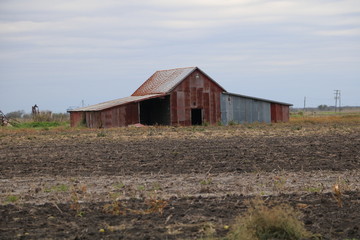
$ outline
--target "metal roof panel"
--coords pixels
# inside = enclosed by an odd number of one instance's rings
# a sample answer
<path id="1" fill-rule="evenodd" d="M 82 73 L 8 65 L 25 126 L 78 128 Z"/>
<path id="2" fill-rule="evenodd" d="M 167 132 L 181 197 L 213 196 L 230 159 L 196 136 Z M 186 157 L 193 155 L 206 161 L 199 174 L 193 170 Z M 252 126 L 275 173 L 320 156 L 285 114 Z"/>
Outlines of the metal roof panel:
<path id="1" fill-rule="evenodd" d="M 172 90 L 183 80 L 190 74 L 198 67 L 188 67 L 186 68 L 179 68 L 167 70 L 163 70 L 157 71 L 137 89 L 131 96 L 139 96 L 151 94 L 157 94 L 161 93 L 164 94 L 168 93 Z"/>
<path id="2" fill-rule="evenodd" d="M 256 97 L 253 97 L 245 95 L 232 93 L 227 92 L 223 92 L 223 94 L 232 96 L 236 96 L 240 97 L 247 98 L 255 100 L 267 102 L 272 103 L 284 105 L 291 106 L 293 106 L 293 104 L 281 102 L 271 100 L 267 99 L 260 98 Z"/>
<path id="3" fill-rule="evenodd" d="M 138 96 L 131 96 L 114 100 L 109 101 L 93 105 L 85 107 L 83 107 L 71 110 L 68 112 L 87 111 L 99 111 L 113 107 L 122 105 L 133 102 L 137 102 L 153 98 L 164 96 L 164 94 L 148 94 L 150 95 Z"/>

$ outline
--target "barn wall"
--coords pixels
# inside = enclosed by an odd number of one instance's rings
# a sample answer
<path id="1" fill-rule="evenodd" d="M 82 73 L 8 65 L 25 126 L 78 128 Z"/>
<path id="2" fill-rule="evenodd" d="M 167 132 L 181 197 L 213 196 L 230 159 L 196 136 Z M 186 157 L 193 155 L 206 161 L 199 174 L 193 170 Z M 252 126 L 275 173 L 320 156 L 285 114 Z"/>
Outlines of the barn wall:
<path id="1" fill-rule="evenodd" d="M 88 112 L 84 112 L 85 114 L 85 123 L 87 127 L 92 128 L 101 128 L 102 126 L 101 117 L 101 113 L 99 112 L 90 111 Z"/>
<path id="2" fill-rule="evenodd" d="M 83 112 L 70 112 L 70 126 L 72 127 L 76 127 L 80 125 L 84 120 L 85 116 Z"/>
<path id="3" fill-rule="evenodd" d="M 170 98 L 171 120 L 171 125 L 182 125 L 187 126 L 191 125 L 191 109 L 202 109 L 203 122 L 214 124 L 221 120 L 220 101 L 220 95 L 224 90 L 205 75 L 198 70 L 196 70 L 182 81 L 171 93 Z"/>
<path id="4" fill-rule="evenodd" d="M 71 127 L 75 127 L 82 123 L 84 123 L 86 127 L 93 128 L 103 128 L 120 127 L 127 126 L 133 124 L 139 123 L 138 104 L 134 102 L 128 104 L 115 107 L 107 109 L 100 111 L 88 111 L 70 112 L 70 123 Z"/>
<path id="5" fill-rule="evenodd" d="M 289 106 L 275 103 L 271 103 L 271 122 L 288 122 L 289 120 Z"/>
<path id="6" fill-rule="evenodd" d="M 133 124 L 139 123 L 138 104 L 139 103 L 130 103 L 128 104 L 119 106 L 108 109 L 102 110 L 100 115 L 100 119 L 101 123 L 99 127 L 107 128 L 116 127 L 120 127 L 127 126 Z"/>
<path id="7" fill-rule="evenodd" d="M 223 93 L 221 96 L 221 120 L 222 124 L 226 125 L 230 122 L 241 123 L 247 123 L 260 122 L 271 123 L 271 105 L 269 102 L 233 95 Z"/>

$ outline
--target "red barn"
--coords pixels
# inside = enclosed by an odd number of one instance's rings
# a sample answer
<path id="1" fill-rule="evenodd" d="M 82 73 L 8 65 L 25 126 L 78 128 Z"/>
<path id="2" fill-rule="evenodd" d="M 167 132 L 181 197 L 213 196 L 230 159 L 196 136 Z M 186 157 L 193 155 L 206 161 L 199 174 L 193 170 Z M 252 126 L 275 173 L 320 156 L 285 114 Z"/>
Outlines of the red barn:
<path id="1" fill-rule="evenodd" d="M 221 86 L 205 73 L 197 67 L 189 67 L 157 71 L 134 92 L 131 96 L 69 111 L 70 115 L 71 126 L 77 126 L 83 124 L 91 128 L 104 128 L 125 126 L 140 123 L 146 125 L 180 125 L 184 126 L 195 125 L 200 125 L 204 123 L 214 124 L 222 121 L 222 110 L 221 108 L 222 94 L 227 92 Z M 271 106 L 271 121 L 288 121 L 289 109 L 290 104 L 285 104 L 275 102 Z"/>

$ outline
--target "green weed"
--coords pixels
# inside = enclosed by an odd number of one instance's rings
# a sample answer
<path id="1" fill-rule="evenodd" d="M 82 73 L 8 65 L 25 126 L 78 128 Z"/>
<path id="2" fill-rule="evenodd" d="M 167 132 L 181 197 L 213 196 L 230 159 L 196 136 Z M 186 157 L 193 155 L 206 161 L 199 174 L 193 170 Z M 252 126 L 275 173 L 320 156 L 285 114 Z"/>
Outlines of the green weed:
<path id="1" fill-rule="evenodd" d="M 69 186 L 64 184 L 60 184 L 60 185 L 53 186 L 50 188 L 48 188 L 44 189 L 44 192 L 65 192 L 69 191 Z"/>
<path id="2" fill-rule="evenodd" d="M 239 124 L 235 121 L 232 120 L 228 122 L 228 125 L 231 126 L 237 125 Z"/>
<path id="3" fill-rule="evenodd" d="M 210 126 L 210 123 L 208 121 L 204 121 L 202 124 L 202 126 L 206 126 L 204 127 L 209 126 Z"/>
<path id="4" fill-rule="evenodd" d="M 305 188 L 305 191 L 312 193 L 316 193 L 314 192 L 318 193 L 322 191 L 323 190 L 322 187 L 309 187 Z"/>
<path id="5" fill-rule="evenodd" d="M 192 133 L 193 132 L 204 132 L 206 129 L 204 127 L 194 126 L 191 128 Z"/>
<path id="6" fill-rule="evenodd" d="M 97 133 L 97 137 L 106 137 L 106 133 L 104 131 L 100 131 L 102 132 Z"/>
<path id="7" fill-rule="evenodd" d="M 211 178 L 207 178 L 200 181 L 201 186 L 202 185 L 208 185 L 212 184 L 213 180 Z"/>
<path id="8" fill-rule="evenodd" d="M 286 178 L 277 176 L 275 176 L 274 179 L 273 183 L 274 185 L 273 187 L 275 191 L 280 191 L 284 190 L 286 183 Z"/>
<path id="9" fill-rule="evenodd" d="M 114 188 L 119 190 L 124 188 L 125 187 L 125 183 L 124 185 L 122 182 L 118 183 L 113 185 Z"/>
<path id="10" fill-rule="evenodd" d="M 137 188 L 138 191 L 145 191 L 145 189 L 146 189 L 144 185 L 138 185 Z"/>
<path id="11" fill-rule="evenodd" d="M 52 122 L 37 122 L 33 121 L 35 122 L 28 122 L 18 123 L 13 126 L 16 128 L 28 128 L 43 129 L 47 129 L 62 126 L 68 123 Z"/>
<path id="12" fill-rule="evenodd" d="M 6 197 L 5 202 L 8 203 L 14 203 L 18 201 L 19 199 L 19 197 L 14 195 L 10 195 Z"/>
<path id="13" fill-rule="evenodd" d="M 293 125 L 292 130 L 297 131 L 301 130 L 302 128 L 302 126 L 300 125 L 296 126 L 294 126 Z"/>
<path id="14" fill-rule="evenodd" d="M 150 190 L 154 191 L 158 191 L 162 190 L 161 184 L 157 182 L 154 182 L 152 185 L 152 189 Z"/>

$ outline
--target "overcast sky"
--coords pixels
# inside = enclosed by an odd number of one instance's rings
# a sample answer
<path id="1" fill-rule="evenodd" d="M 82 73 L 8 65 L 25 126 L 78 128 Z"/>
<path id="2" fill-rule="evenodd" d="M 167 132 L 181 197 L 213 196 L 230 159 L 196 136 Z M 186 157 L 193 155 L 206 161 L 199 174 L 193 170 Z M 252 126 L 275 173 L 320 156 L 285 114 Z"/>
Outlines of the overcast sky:
<path id="1" fill-rule="evenodd" d="M 55 112 L 64 112 L 70 107 L 94 104 L 131 95 L 139 86 L 157 70 L 197 66 L 230 92 L 291 103 L 296 107 L 303 107 L 305 95 L 307 99 L 307 106 L 334 105 L 334 90 L 341 90 L 342 105 L 360 105 L 360 0 L 354 0 L 204 0 L 70 0 L 0 0 L 0 109 L 5 113 L 18 110 L 31 111 L 31 106 L 37 104 L 41 110 L 51 110 Z"/>

